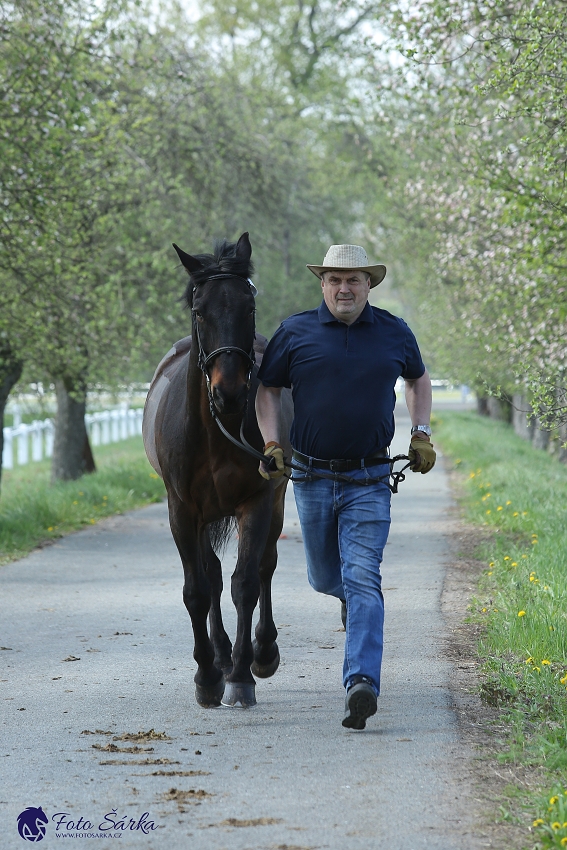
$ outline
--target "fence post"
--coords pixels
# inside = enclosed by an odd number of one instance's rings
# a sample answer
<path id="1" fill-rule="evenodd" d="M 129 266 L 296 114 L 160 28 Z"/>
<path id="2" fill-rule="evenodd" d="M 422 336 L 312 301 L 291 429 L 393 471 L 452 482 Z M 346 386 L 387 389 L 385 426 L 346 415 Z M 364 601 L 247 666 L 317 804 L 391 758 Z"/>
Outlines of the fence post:
<path id="1" fill-rule="evenodd" d="M 29 426 L 22 424 L 16 429 L 16 434 L 18 441 L 18 464 L 23 465 L 27 464 L 29 460 L 29 442 L 28 438 L 29 430 Z"/>
<path id="2" fill-rule="evenodd" d="M 120 416 L 120 439 L 123 440 L 128 438 L 128 404 L 126 401 L 122 406 L 119 412 Z"/>
<path id="3" fill-rule="evenodd" d="M 46 458 L 50 458 L 53 454 L 54 436 L 54 423 L 52 419 L 44 420 L 45 440 L 45 454 Z"/>
<path id="4" fill-rule="evenodd" d="M 41 421 L 37 420 L 33 420 L 30 427 L 30 431 L 32 444 L 32 460 L 36 462 L 41 461 L 43 457 L 43 441 L 42 437 L 43 425 Z"/>
<path id="5" fill-rule="evenodd" d="M 3 427 L 3 437 L 4 441 L 2 459 L 2 465 L 4 469 L 12 469 L 14 465 L 13 458 L 13 429 L 10 427 Z"/>

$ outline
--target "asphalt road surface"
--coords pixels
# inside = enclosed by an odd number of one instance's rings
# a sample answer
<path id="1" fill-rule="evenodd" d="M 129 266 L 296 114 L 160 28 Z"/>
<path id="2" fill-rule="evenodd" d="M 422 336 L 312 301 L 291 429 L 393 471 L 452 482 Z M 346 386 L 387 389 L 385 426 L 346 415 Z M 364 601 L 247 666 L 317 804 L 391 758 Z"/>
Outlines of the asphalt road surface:
<path id="1" fill-rule="evenodd" d="M 165 503 L 101 522 L 0 570 L 1 717 L 0 752 L 0 848 L 25 847 L 17 831 L 17 816 L 28 807 L 41 807 L 48 819 L 43 847 L 78 844 L 124 846 L 246 850 L 306 850 L 313 848 L 404 850 L 470 850 L 482 844 L 475 836 L 469 766 L 474 755 L 460 741 L 449 688 L 452 667 L 443 656 L 444 626 L 439 607 L 445 564 L 451 553 L 444 520 L 451 501 L 441 461 L 428 476 L 410 474 L 393 501 L 393 525 L 383 567 L 386 619 L 383 683 L 377 713 L 360 733 L 341 727 L 344 703 L 341 676 L 344 635 L 337 601 L 313 592 L 306 581 L 304 550 L 291 490 L 274 587 L 274 605 L 282 662 L 274 678 L 258 682 L 256 708 L 203 710 L 194 701 L 191 625 L 181 600 L 182 570 L 169 530 Z M 407 451 L 409 420 L 400 416 L 394 451 Z M 234 610 L 226 592 L 224 606 L 229 633 L 234 634 Z M 223 559 L 228 577 L 235 559 L 234 546 Z"/>

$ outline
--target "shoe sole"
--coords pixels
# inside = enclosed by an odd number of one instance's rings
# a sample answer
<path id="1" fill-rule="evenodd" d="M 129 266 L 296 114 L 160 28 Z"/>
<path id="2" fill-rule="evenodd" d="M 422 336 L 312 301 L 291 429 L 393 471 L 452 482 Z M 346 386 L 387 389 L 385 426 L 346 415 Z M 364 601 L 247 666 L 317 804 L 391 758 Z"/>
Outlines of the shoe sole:
<path id="1" fill-rule="evenodd" d="M 364 729 L 368 718 L 376 713 L 377 709 L 377 698 L 370 686 L 366 685 L 356 685 L 347 693 L 346 704 L 346 713 L 341 724 L 346 728 L 360 730 Z"/>

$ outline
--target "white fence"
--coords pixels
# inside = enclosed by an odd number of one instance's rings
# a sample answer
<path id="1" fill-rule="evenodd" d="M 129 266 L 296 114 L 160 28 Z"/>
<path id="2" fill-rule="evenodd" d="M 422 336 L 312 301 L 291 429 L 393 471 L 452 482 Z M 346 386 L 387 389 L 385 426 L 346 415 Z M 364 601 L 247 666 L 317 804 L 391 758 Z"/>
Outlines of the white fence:
<path id="1" fill-rule="evenodd" d="M 4 442 L 2 458 L 3 469 L 12 469 L 16 463 L 21 465 L 51 457 L 53 452 L 54 434 L 54 423 L 52 419 L 35 420 L 30 424 L 20 424 L 3 429 Z M 132 409 L 124 406 L 86 415 L 85 422 L 92 446 L 104 445 L 117 442 L 142 433 L 142 408 Z"/>

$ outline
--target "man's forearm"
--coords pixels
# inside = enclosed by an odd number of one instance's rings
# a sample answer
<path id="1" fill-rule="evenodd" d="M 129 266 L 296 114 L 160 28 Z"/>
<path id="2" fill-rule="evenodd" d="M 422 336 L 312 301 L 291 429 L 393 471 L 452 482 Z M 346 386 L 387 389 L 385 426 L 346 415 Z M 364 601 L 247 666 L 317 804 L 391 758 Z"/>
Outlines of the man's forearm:
<path id="1" fill-rule="evenodd" d="M 279 443 L 280 439 L 281 399 L 281 388 L 266 387 L 260 383 L 256 397 L 256 414 L 259 427 L 265 444 L 273 441 Z"/>
<path id="2" fill-rule="evenodd" d="M 405 382 L 405 395 L 407 407 L 411 418 L 412 426 L 419 425 L 426 425 L 430 422 L 432 399 L 431 382 L 427 369 L 420 378 L 415 380 Z"/>

